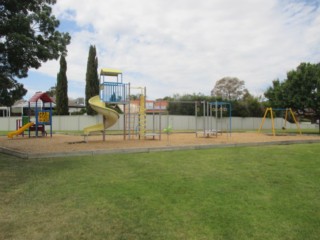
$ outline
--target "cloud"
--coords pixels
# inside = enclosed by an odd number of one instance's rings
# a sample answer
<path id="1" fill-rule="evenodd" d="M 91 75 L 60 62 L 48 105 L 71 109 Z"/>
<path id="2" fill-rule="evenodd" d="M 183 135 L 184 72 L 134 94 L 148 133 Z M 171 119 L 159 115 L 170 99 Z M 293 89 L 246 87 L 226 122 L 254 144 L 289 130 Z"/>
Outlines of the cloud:
<path id="1" fill-rule="evenodd" d="M 69 28 L 72 35 L 72 42 L 68 49 L 68 80 L 84 84 L 87 58 L 90 43 L 96 45 L 98 53 L 99 67 L 109 67 L 124 70 L 124 79 L 133 85 L 146 86 L 148 95 L 152 98 L 164 97 L 176 93 L 203 93 L 209 95 L 216 81 L 226 76 L 237 77 L 245 81 L 247 87 L 251 93 L 261 94 L 274 79 L 285 77 L 286 72 L 294 68 L 302 61 L 319 62 L 318 56 L 314 53 L 319 53 L 318 46 L 320 42 L 319 26 L 320 20 L 319 8 L 316 1 L 278 0 L 245 0 L 241 1 L 225 0 L 200 1 L 190 0 L 156 0 L 152 1 L 142 0 L 133 1 L 127 0 L 98 0 L 79 3 L 75 0 L 58 1 L 54 8 L 54 13 L 62 21 L 73 22 L 74 26 Z M 57 62 L 51 62 L 44 65 L 39 71 L 45 72 L 50 75 L 56 75 L 58 68 Z"/>

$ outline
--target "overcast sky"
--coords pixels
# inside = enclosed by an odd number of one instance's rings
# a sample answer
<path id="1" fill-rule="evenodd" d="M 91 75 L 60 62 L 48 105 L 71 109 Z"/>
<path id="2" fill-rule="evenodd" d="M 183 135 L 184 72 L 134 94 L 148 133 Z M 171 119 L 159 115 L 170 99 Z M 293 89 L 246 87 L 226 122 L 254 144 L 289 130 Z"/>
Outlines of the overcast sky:
<path id="1" fill-rule="evenodd" d="M 89 48 L 91 44 L 96 46 L 100 68 L 115 68 L 124 71 L 124 82 L 130 82 L 132 86 L 146 86 L 149 100 L 176 94 L 187 94 L 200 93 L 209 95 L 217 80 L 227 76 L 236 77 L 244 81 L 250 93 L 257 96 L 262 94 L 274 79 L 284 80 L 287 71 L 294 69 L 302 62 L 320 63 L 320 0 L 176 0 L 96 0 L 92 1 L 74 0 L 58 0 L 54 8 L 54 14 L 61 22 L 60 30 L 71 34 L 72 38 L 67 57 L 68 71 L 69 97 L 84 97 L 86 67 Z M 36 91 L 45 91 L 56 84 L 56 76 L 59 70 L 58 61 L 49 61 L 37 70 L 31 70 L 28 78 L 21 81 L 28 90 L 27 99 Z"/>

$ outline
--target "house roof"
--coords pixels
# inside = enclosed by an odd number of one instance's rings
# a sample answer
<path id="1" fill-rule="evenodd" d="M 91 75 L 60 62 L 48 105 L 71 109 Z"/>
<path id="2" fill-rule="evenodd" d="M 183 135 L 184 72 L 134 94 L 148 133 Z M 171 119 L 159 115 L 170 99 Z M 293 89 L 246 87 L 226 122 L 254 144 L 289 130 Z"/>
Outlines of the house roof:
<path id="1" fill-rule="evenodd" d="M 43 92 L 36 92 L 34 96 L 32 96 L 29 100 L 29 102 L 36 102 L 40 99 L 41 101 L 45 103 L 49 102 L 53 102 L 53 101 L 47 93 Z"/>

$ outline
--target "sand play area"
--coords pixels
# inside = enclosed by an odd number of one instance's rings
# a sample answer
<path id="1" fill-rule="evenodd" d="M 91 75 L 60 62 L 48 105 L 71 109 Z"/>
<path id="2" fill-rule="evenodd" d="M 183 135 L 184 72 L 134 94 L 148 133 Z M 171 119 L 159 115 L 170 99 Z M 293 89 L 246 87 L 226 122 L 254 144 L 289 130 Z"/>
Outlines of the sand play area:
<path id="1" fill-rule="evenodd" d="M 18 156 L 26 158 L 49 157 L 71 155 L 85 155 L 111 153 L 123 152 L 124 153 L 139 152 L 162 151 L 189 149 L 242 146 L 253 145 L 283 144 L 320 142 L 320 136 L 312 135 L 290 135 L 276 136 L 254 133 L 232 133 L 232 135 L 225 134 L 209 137 L 197 137 L 195 133 L 172 133 L 168 139 L 166 134 L 162 134 L 161 139 L 150 137 L 142 140 L 136 139 L 124 140 L 122 135 L 106 135 L 106 139 L 104 142 L 101 135 L 91 136 L 87 137 L 87 142 L 84 142 L 84 136 L 74 135 L 53 134 L 52 137 L 24 137 L 20 136 L 9 139 L 5 136 L 0 136 L 0 151 L 5 153 L 14 154 Z"/>

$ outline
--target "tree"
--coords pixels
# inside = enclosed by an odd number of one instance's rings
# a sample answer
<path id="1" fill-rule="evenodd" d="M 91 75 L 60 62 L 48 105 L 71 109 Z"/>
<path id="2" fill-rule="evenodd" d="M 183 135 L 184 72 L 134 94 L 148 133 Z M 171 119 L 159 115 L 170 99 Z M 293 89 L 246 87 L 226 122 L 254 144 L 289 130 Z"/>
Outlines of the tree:
<path id="1" fill-rule="evenodd" d="M 15 100 L 21 99 L 27 93 L 22 84 L 18 83 L 14 78 L 23 78 L 27 77 L 30 68 L 39 68 L 42 62 L 53 59 L 58 59 L 59 55 L 67 52 L 66 47 L 70 42 L 70 37 L 68 33 L 61 33 L 56 30 L 59 25 L 59 21 L 52 14 L 51 5 L 55 4 L 57 0 L 32 0 L 28 1 L 14 0 L 2 0 L 0 7 L 0 90 L 1 93 L 0 103 L 4 105 L 11 106 Z"/>
<path id="2" fill-rule="evenodd" d="M 60 70 L 58 74 L 57 73 L 57 78 L 56 97 L 56 111 L 57 115 L 68 115 L 69 110 L 68 107 L 68 86 L 66 73 L 67 71 L 67 63 L 65 57 L 62 55 L 60 58 Z"/>
<path id="3" fill-rule="evenodd" d="M 200 93 L 196 94 L 195 93 L 191 94 L 183 94 L 185 95 L 174 94 L 173 97 L 166 97 L 163 99 L 169 101 L 169 103 L 167 109 L 169 113 L 169 114 L 176 115 L 195 115 L 195 107 L 197 107 L 197 114 L 200 116 L 204 115 L 203 114 L 203 110 L 202 103 L 200 103 L 204 101 L 211 102 L 213 102 L 217 100 L 215 98 L 206 96 Z M 197 102 L 197 105 L 194 104 Z"/>
<path id="4" fill-rule="evenodd" d="M 264 107 L 262 103 L 260 98 L 252 96 L 251 94 L 247 93 L 241 100 L 237 100 L 231 101 L 232 109 L 232 116 L 245 117 L 259 117 L 263 116 L 264 112 Z"/>
<path id="5" fill-rule="evenodd" d="M 53 97 L 57 96 L 56 95 L 57 86 L 51 86 L 53 87 L 49 87 L 51 88 L 45 92 L 48 94 L 48 96 Z"/>
<path id="6" fill-rule="evenodd" d="M 98 60 L 96 56 L 96 47 L 91 45 L 89 49 L 88 61 L 87 62 L 86 83 L 85 93 L 86 101 L 86 106 L 87 114 L 90 115 L 95 115 L 97 114 L 91 107 L 88 103 L 88 102 L 90 98 L 99 94 L 99 80 L 97 71 L 98 65 Z"/>
<path id="7" fill-rule="evenodd" d="M 299 115 L 310 119 L 314 121 L 320 118 L 320 64 L 302 63 L 294 70 L 292 70 L 287 73 L 287 78 L 282 82 L 278 81 L 274 81 L 272 87 L 269 87 L 265 93 L 266 98 L 268 98 L 271 106 L 276 107 L 280 106 L 294 109 Z M 319 134 L 320 132 L 320 125 L 319 127 Z"/>
<path id="8" fill-rule="evenodd" d="M 312 117 L 319 118 L 320 112 L 320 64 L 302 63 L 296 69 L 287 73 L 287 80 L 285 86 L 286 91 L 288 95 L 287 101 L 291 107 L 298 110 L 305 116 L 309 115 Z M 313 113 L 311 116 L 309 113 Z"/>
<path id="9" fill-rule="evenodd" d="M 285 108 L 290 107 L 290 105 L 287 98 L 288 98 L 288 94 L 286 92 L 286 84 L 285 82 L 281 82 L 279 81 L 281 80 L 277 79 L 272 82 L 272 86 L 268 88 L 264 94 L 265 96 L 269 101 L 269 105 L 270 107 L 279 108 Z"/>
<path id="10" fill-rule="evenodd" d="M 211 92 L 211 96 L 215 96 L 217 98 L 221 98 L 229 101 L 232 100 L 237 100 L 242 98 L 248 91 L 245 87 L 245 82 L 235 77 L 224 77 L 216 82 L 214 88 Z"/>
<path id="11" fill-rule="evenodd" d="M 16 100 L 18 100 L 22 98 L 27 92 L 28 91 L 24 88 L 23 84 L 18 83 L 16 80 L 9 78 L 5 78 L 0 75 L 0 107 L 1 105 L 6 106 L 12 106 Z"/>
<path id="12" fill-rule="evenodd" d="M 70 37 L 68 33 L 60 33 L 57 29 L 60 23 L 52 13 L 51 5 L 55 4 L 57 0 L 32 0 L 28 1 L 14 0 L 2 0 L 0 7 L 0 54 L 1 58 L 0 69 L 0 74 L 4 77 L 15 77 L 22 78 L 27 77 L 29 68 L 39 68 L 42 62 L 53 59 L 58 59 L 60 55 L 67 52 L 66 47 L 70 42 Z"/>

